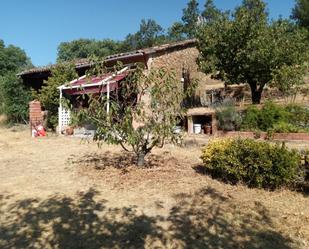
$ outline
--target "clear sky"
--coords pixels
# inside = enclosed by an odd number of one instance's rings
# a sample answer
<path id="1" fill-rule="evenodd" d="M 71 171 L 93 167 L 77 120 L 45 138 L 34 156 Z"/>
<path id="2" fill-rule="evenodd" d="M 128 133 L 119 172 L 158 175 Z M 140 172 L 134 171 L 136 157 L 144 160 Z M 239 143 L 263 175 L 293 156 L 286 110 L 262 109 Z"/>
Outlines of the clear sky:
<path id="1" fill-rule="evenodd" d="M 167 28 L 175 21 L 180 20 L 182 14 L 182 10 L 189 0 L 96 0 L 1 0 L 0 29 L 0 39 L 4 40 L 5 44 L 12 44 L 20 47 L 25 50 L 27 54 L 36 66 L 41 66 L 50 63 L 54 63 L 57 55 L 57 47 L 61 41 L 69 41 L 80 38 L 93 38 L 98 39 L 109 38 L 119 40 L 124 39 L 127 34 L 135 32 L 139 29 L 139 23 L 142 18 L 151 18 L 156 20 L 162 27 Z M 267 0 L 268 5 L 268 9 L 272 18 L 276 18 L 281 15 L 288 18 L 294 5 L 294 0 Z M 232 9 L 241 3 L 241 0 L 214 0 L 217 7 L 221 9 Z M 205 0 L 199 0 L 200 6 L 204 6 Z"/>

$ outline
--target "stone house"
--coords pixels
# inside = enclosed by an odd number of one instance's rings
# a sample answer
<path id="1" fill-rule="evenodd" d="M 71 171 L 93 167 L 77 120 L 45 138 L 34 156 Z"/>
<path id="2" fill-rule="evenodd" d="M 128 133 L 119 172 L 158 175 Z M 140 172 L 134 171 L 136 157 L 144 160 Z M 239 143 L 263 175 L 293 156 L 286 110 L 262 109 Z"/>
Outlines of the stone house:
<path id="1" fill-rule="evenodd" d="M 105 62 L 107 66 L 115 65 L 116 62 L 121 61 L 124 67 L 138 62 L 143 63 L 148 69 L 153 68 L 170 68 L 175 70 L 179 78 L 179 82 L 186 84 L 190 84 L 190 79 L 198 79 L 198 86 L 194 96 L 187 104 L 188 111 L 186 120 L 183 121 L 182 126 L 190 133 L 200 133 L 215 134 L 217 130 L 215 116 L 215 105 L 222 102 L 227 97 L 231 98 L 237 102 L 241 103 L 246 100 L 245 90 L 244 86 L 226 87 L 223 82 L 217 81 L 212 79 L 208 76 L 198 70 L 198 66 L 196 61 L 199 53 L 196 47 L 196 40 L 187 40 L 185 41 L 148 48 L 143 49 L 131 52 L 113 55 L 106 58 Z M 44 81 L 51 75 L 52 66 L 49 67 L 37 68 L 22 72 L 19 75 L 22 79 L 25 85 L 30 86 L 35 89 L 40 89 Z M 85 60 L 76 63 L 76 70 L 80 78 L 72 82 L 75 86 L 83 83 L 83 76 L 87 70 L 91 68 L 92 64 Z M 106 80 L 103 75 L 103 79 L 99 79 L 91 85 L 92 89 L 96 86 L 102 86 Z M 63 90 L 69 91 L 68 88 Z"/>

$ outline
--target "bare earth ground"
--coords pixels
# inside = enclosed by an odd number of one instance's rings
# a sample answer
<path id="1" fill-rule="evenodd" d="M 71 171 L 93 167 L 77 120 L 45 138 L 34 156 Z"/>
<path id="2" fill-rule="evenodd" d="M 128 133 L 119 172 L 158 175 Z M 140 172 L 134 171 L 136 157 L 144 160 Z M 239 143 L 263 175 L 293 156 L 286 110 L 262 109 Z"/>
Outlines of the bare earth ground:
<path id="1" fill-rule="evenodd" d="M 199 164 L 200 149 L 196 147 L 182 148 L 168 146 L 161 150 L 157 150 L 149 159 L 148 167 L 141 169 L 132 166 L 132 157 L 117 147 L 104 145 L 100 150 L 94 143 L 83 142 L 74 138 L 50 136 L 42 139 L 30 139 L 28 130 L 17 131 L 0 128 L 0 248 L 164 248 L 309 248 L 309 196 L 287 190 L 272 192 L 247 188 L 243 186 L 226 185 L 196 171 Z M 309 144 L 292 144 L 298 148 Z"/>

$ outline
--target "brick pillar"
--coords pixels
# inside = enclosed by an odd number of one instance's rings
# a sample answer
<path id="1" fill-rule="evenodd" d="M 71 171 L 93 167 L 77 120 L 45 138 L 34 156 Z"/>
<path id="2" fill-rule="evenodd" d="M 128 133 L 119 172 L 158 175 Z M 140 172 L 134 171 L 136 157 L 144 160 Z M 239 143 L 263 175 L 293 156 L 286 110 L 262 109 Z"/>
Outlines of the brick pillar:
<path id="1" fill-rule="evenodd" d="M 41 103 L 39 101 L 35 100 L 29 103 L 29 109 L 30 127 L 32 130 L 32 126 L 39 124 L 43 124 L 43 115 L 41 107 Z"/>

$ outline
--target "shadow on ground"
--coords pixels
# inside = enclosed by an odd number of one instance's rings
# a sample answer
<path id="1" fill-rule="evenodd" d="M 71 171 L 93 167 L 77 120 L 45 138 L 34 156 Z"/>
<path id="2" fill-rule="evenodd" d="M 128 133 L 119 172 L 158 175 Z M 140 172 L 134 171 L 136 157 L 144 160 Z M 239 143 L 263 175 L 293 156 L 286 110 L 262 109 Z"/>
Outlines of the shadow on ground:
<path id="1" fill-rule="evenodd" d="M 126 152 L 118 153 L 108 151 L 101 154 L 93 153 L 84 155 L 77 159 L 69 159 L 69 163 L 80 166 L 89 167 L 93 168 L 97 170 L 104 170 L 108 168 L 113 168 L 118 169 L 126 173 L 128 168 L 132 166 L 136 167 L 136 155 L 132 153 Z M 165 158 L 157 155 L 151 154 L 146 157 L 145 165 L 144 168 L 151 168 L 160 167 L 166 164 Z"/>
<path id="2" fill-rule="evenodd" d="M 168 211 L 167 216 L 148 216 L 139 211 L 138 207 L 108 208 L 107 200 L 99 199 L 100 194 L 92 189 L 73 198 L 57 195 L 43 200 L 39 199 L 28 199 L 13 201 L 11 196 L 0 195 L 0 248 L 4 249 L 13 248 L 58 248 L 62 249 L 77 248 L 191 248 L 278 248 L 286 249 L 290 247 L 291 241 L 275 231 L 267 210 L 260 204 L 256 202 L 253 210 L 244 208 L 234 203 L 231 198 L 211 188 L 205 188 L 192 195 L 180 194 L 175 196 L 176 205 Z"/>

